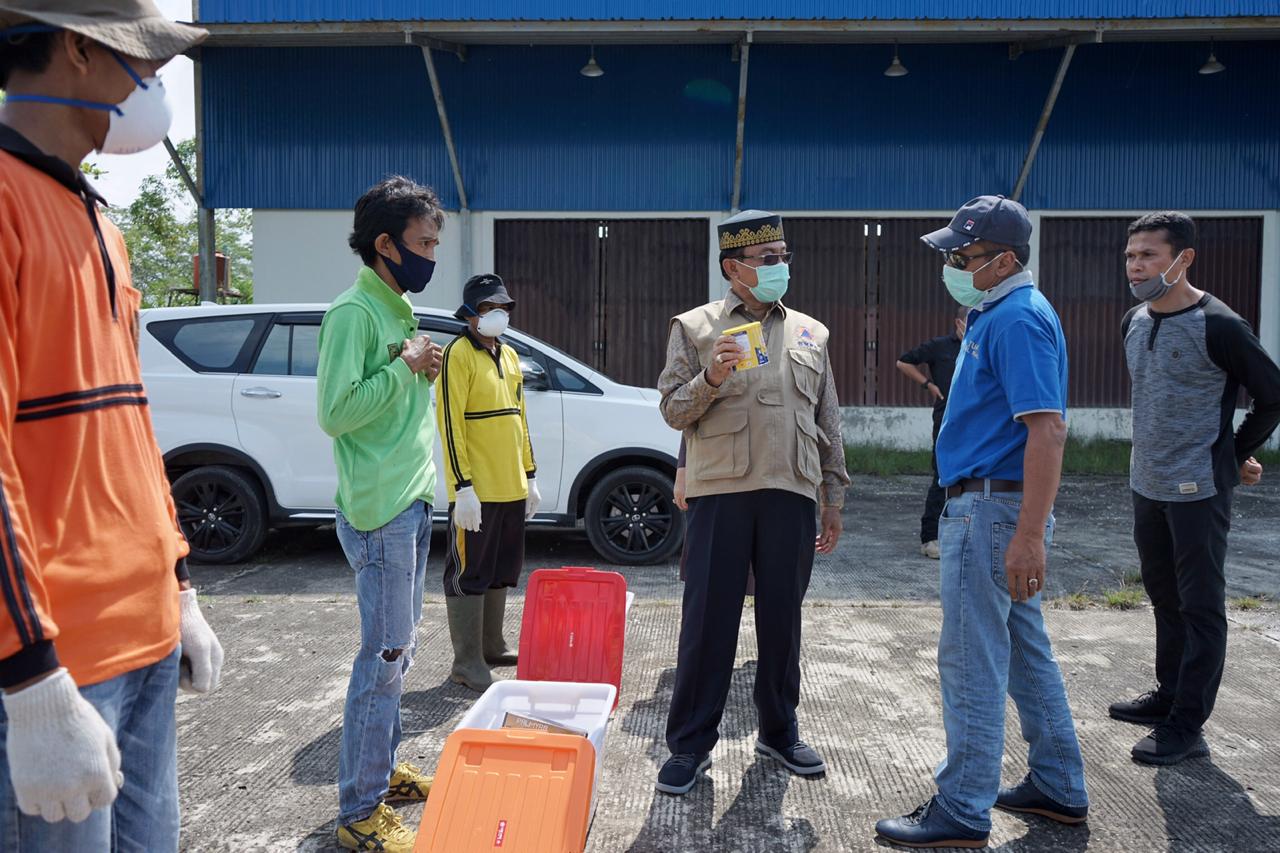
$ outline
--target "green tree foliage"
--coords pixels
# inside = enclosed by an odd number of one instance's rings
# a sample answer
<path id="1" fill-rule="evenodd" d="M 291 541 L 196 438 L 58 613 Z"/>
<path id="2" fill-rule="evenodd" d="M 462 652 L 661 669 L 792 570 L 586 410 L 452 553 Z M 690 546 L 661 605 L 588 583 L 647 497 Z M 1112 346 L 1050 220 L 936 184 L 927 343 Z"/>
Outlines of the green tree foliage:
<path id="1" fill-rule="evenodd" d="M 198 252 L 197 210 L 174 164 L 169 163 L 163 174 L 144 178 L 137 197 L 128 207 L 109 208 L 105 213 L 122 231 L 130 254 L 134 286 L 142 292 L 144 307 L 166 305 L 171 288 L 195 288 L 192 259 Z M 227 256 L 230 267 L 229 286 L 243 294 L 246 300 L 252 300 L 252 211 L 247 209 L 216 210 L 216 249 Z M 192 175 L 195 171 L 195 139 L 177 143 L 176 149 Z M 175 304 L 187 304 L 195 301 L 192 295 L 177 295 Z"/>

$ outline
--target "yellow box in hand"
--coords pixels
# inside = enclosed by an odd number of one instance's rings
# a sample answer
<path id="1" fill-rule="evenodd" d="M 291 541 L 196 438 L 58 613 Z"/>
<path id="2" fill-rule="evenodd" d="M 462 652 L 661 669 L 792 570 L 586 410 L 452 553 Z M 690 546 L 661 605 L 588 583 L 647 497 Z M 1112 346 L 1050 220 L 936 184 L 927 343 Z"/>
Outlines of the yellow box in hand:
<path id="1" fill-rule="evenodd" d="M 767 347 L 763 337 L 762 326 L 760 322 L 754 322 L 724 330 L 724 334 L 735 338 L 736 343 L 747 354 L 737 365 L 734 370 L 747 370 L 769 364 L 769 357 Z"/>

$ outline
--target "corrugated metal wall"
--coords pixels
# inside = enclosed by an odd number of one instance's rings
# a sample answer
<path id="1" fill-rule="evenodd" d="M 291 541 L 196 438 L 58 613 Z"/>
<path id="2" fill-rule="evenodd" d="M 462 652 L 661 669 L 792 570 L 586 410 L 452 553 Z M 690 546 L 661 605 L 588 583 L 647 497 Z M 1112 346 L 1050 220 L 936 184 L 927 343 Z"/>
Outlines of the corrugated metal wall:
<path id="1" fill-rule="evenodd" d="M 712 0 L 478 0 L 368 0 L 356 4 L 346 0 L 200 0 L 200 17 L 205 22 L 246 21 L 498 20 L 716 20 L 764 19 L 945 20 L 996 19 L 1075 19 L 1153 17 L 1261 15 L 1275 14 L 1274 5 L 1264 0 L 1040 0 L 1032 5 L 1022 0 L 864 0 L 856 4 L 841 0 L 794 0 L 782 6 L 774 0 L 738 0 L 729 4 Z"/>
<path id="2" fill-rule="evenodd" d="M 742 205 L 775 210 L 951 209 L 978 192 L 1010 192 L 1058 61 L 1058 51 L 1037 51 L 1010 62 L 1004 45 L 903 45 L 900 54 L 912 73 L 896 80 L 881 75 L 892 53 L 889 45 L 761 45 L 751 51 Z M 730 207 L 738 68 L 725 45 L 597 46 L 605 77 L 590 80 L 576 73 L 588 56 L 586 46 L 473 47 L 465 64 L 449 53 L 436 56 L 471 205 L 478 210 L 724 210 Z M 1215 48 L 1228 71 L 1210 76 L 1196 74 L 1208 46 L 1192 44 L 1109 44 L 1080 46 L 1022 200 L 1036 209 L 1280 209 L 1280 52 L 1275 43 L 1228 42 Z M 348 209 L 363 188 L 387 171 L 403 171 L 434 184 L 451 207 L 457 202 L 422 58 L 414 47 L 205 50 L 204 84 L 208 199 L 217 207 Z M 947 105 L 980 92 L 960 113 Z"/>
<path id="3" fill-rule="evenodd" d="M 928 406 L 930 402 L 894 368 L 898 356 L 925 340 L 950 332 L 955 307 L 940 281 L 940 258 L 919 242 L 919 236 L 946 223 L 941 219 L 788 218 L 784 224 L 788 244 L 796 253 L 792 284 L 785 302 L 825 323 L 831 332 L 830 357 L 842 405 Z"/>
<path id="4" fill-rule="evenodd" d="M 1078 48 L 1022 200 L 1028 207 L 1046 209 L 1259 209 L 1280 207 L 1280 109 L 1267 93 L 1280 91 L 1280 42 L 1242 44 L 1218 43 L 1213 50 L 1228 70 L 1211 76 L 1197 73 L 1208 54 L 1203 43 L 1123 44 Z"/>
<path id="5" fill-rule="evenodd" d="M 895 367 L 898 357 L 925 340 L 951 333 L 957 306 L 940 280 L 940 255 L 920 242 L 920 236 L 947 224 L 946 219 L 886 219 L 878 221 L 877 320 L 877 378 L 875 404 L 892 406 L 931 406 L 933 401 L 919 387 L 904 378 Z"/>
<path id="6" fill-rule="evenodd" d="M 350 209 L 365 189 L 388 174 L 403 174 L 434 187 L 447 208 L 457 209 L 459 204 L 422 56 L 418 49 L 283 48 L 275 49 L 211 49 L 204 52 L 203 86 L 207 200 L 215 207 Z"/>
<path id="7" fill-rule="evenodd" d="M 594 220 L 540 220 L 499 220 L 494 223 L 495 271 L 503 278 L 517 304 L 512 323 L 521 330 L 542 338 L 587 364 L 599 369 L 598 354 L 594 345 L 598 337 L 599 285 L 602 262 L 598 222 Z"/>
<path id="8" fill-rule="evenodd" d="M 1129 406 L 1130 386 L 1120 331 L 1123 315 L 1136 304 L 1129 292 L 1123 259 L 1128 218 L 1071 218 L 1045 217 L 1040 224 L 1039 284 L 1059 314 L 1069 347 L 1069 407 Z M 1258 217 L 1220 218 L 1198 218 L 1199 246 L 1189 277 L 1194 284 L 1223 300 L 1257 329 L 1260 309 L 1261 245 L 1262 220 Z"/>
<path id="9" fill-rule="evenodd" d="M 671 316 L 705 302 L 709 223 L 704 219 L 620 220 L 504 220 L 494 222 L 495 269 L 509 285 L 518 305 L 514 320 L 519 329 L 546 340 L 618 382 L 654 388 L 665 359 L 667 331 Z"/>
<path id="10" fill-rule="evenodd" d="M 665 362 L 667 335 L 672 316 L 706 302 L 709 222 L 705 219 L 609 220 L 605 222 L 603 294 L 604 316 L 604 373 L 619 382 L 653 388 Z"/>
<path id="11" fill-rule="evenodd" d="M 786 218 L 784 228 L 788 248 L 796 252 L 792 266 L 792 279 L 785 302 L 825 324 L 830 331 L 829 353 L 839 399 L 843 405 L 867 404 L 867 280 L 869 267 L 866 219 Z"/>

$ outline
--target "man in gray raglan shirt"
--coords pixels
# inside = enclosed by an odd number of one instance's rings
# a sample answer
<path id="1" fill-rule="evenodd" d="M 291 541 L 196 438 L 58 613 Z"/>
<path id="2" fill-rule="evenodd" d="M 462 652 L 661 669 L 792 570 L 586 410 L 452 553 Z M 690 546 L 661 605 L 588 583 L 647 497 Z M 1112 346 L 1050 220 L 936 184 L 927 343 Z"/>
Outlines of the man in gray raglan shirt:
<path id="1" fill-rule="evenodd" d="M 1250 455 L 1267 440 L 1280 421 L 1280 371 L 1245 321 L 1223 302 L 1191 285 L 1187 272 L 1195 259 L 1196 229 L 1193 219 L 1176 211 L 1145 215 L 1129 225 L 1125 259 L 1131 290 L 1143 303 L 1126 314 L 1122 325 L 1127 363 L 1132 380 L 1133 442 L 1131 473 L 1135 517 L 1134 532 L 1144 585 L 1153 605 L 1156 623 L 1156 690 L 1109 706 L 1112 718 L 1155 726 L 1132 750 L 1133 758 L 1141 763 L 1167 765 L 1209 752 L 1200 732 L 1213 707 L 1224 667 L 1227 637 L 1224 570 L 1233 487 L 1258 483 L 1263 467 Z M 1254 403 L 1239 429 L 1232 431 L 1236 402 L 1242 386 Z"/>

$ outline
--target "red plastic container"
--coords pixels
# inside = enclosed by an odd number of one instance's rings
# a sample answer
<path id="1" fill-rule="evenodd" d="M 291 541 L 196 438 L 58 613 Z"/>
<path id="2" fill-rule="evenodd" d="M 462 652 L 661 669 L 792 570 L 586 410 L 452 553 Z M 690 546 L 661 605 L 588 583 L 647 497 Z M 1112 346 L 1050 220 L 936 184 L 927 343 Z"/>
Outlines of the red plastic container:
<path id="1" fill-rule="evenodd" d="M 582 567 L 566 567 L 561 569 L 541 569 L 532 573 L 527 586 L 520 639 L 517 678 L 523 680 L 613 684 L 620 691 L 625 639 L 626 579 L 619 573 Z"/>
<path id="2" fill-rule="evenodd" d="M 416 853 L 582 853 L 589 825 L 595 758 L 591 741 L 581 736 L 510 729 L 489 730 L 459 729 L 446 739 L 414 847 Z"/>

